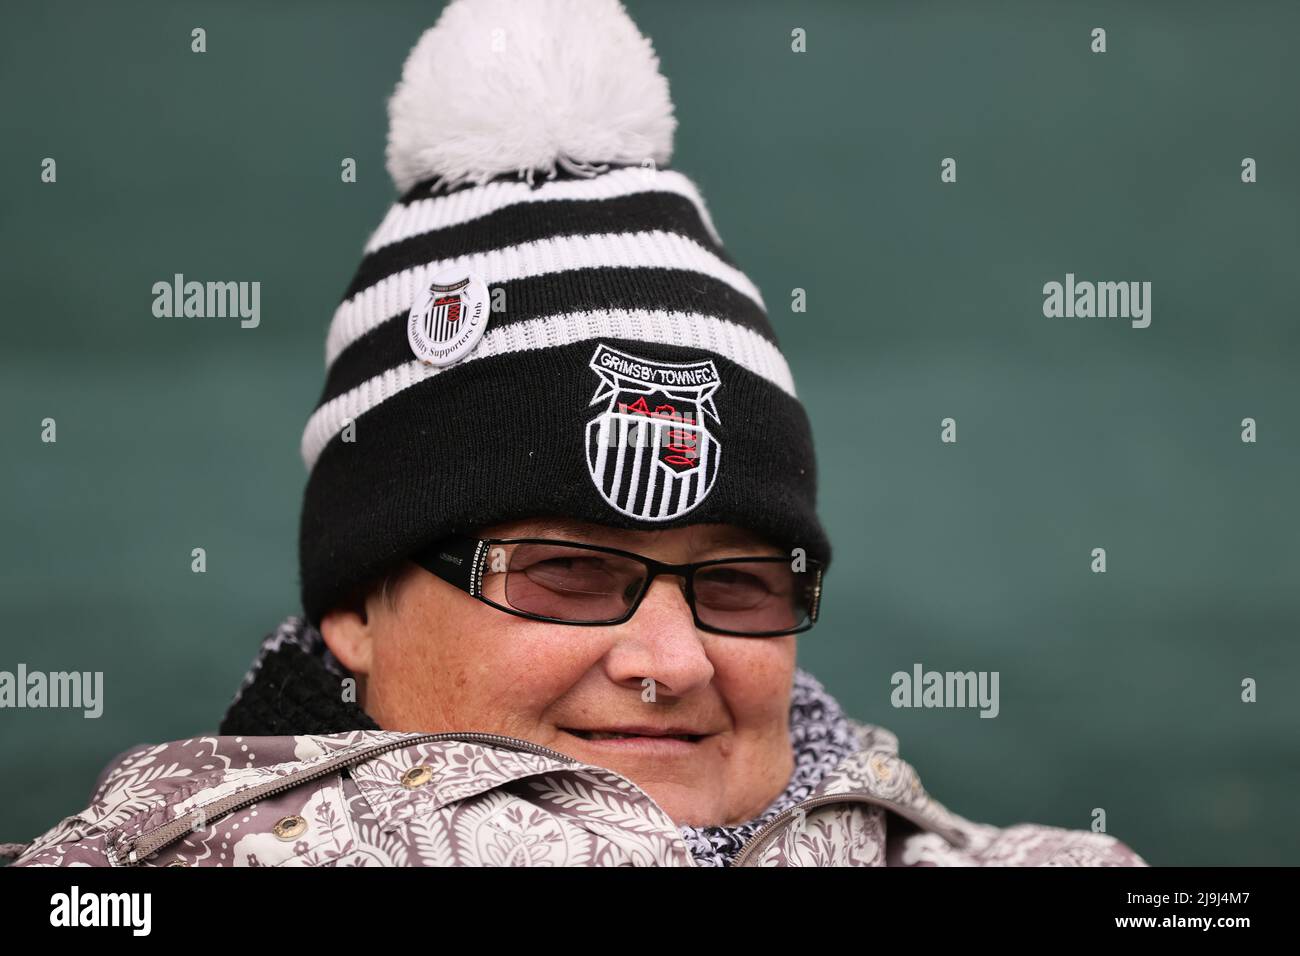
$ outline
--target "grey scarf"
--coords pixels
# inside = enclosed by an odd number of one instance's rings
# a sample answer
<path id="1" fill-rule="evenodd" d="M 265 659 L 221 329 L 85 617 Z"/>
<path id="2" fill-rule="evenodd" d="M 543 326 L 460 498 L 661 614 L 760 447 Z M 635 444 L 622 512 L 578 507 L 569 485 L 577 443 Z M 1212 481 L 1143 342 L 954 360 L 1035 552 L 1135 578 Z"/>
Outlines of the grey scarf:
<path id="1" fill-rule="evenodd" d="M 300 617 L 289 617 L 265 638 L 220 726 L 220 733 L 256 735 L 325 734 L 379 728 L 358 705 L 339 701 L 338 680 L 349 673 L 331 654 L 318 631 Z M 806 798 L 829 770 L 856 750 L 856 742 L 848 720 L 839 705 L 814 676 L 797 668 L 791 694 L 790 737 L 796 764 L 787 787 L 758 818 L 733 826 L 680 827 L 680 832 L 699 866 L 727 866 L 748 839 L 779 813 Z"/>

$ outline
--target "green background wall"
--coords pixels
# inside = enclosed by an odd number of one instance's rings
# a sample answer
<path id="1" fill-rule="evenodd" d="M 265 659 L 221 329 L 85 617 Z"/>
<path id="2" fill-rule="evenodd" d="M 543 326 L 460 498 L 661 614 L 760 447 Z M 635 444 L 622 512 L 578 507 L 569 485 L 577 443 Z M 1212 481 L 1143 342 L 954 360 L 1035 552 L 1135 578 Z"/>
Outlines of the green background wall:
<path id="1" fill-rule="evenodd" d="M 1300 134 L 1297 129 L 1299 7 L 1289 3 L 653 2 L 628 5 L 659 51 L 680 117 L 674 165 L 698 180 L 729 249 L 762 289 L 817 433 L 824 515 L 837 550 L 820 628 L 801 640 L 800 657 L 856 717 L 891 727 L 933 795 L 972 820 L 1089 826 L 1092 807 L 1106 808 L 1109 828 L 1154 863 L 1295 863 L 1300 840 L 1290 814 L 1300 783 L 1300 607 L 1297 263 L 1300 259 Z M 384 173 L 385 104 L 410 45 L 437 16 L 435 3 L 330 3 L 9 5 L 0 39 L 0 282 L 0 669 L 104 670 L 106 712 L 0 710 L 0 840 L 26 840 L 82 806 L 104 761 L 130 745 L 213 732 L 262 635 L 296 607 L 296 521 L 303 481 L 298 438 L 321 387 L 325 325 L 394 192 Z M 891 708 L 890 675 L 917 662 L 938 670 L 999 670 L 1002 713 Z M 1153 323 L 1043 317 L 1041 286 L 1070 272 L 1082 279 L 1152 281 Z M 203 280 L 261 281 L 262 322 L 153 318 L 151 285 L 178 273 Z M 939 183 L 939 162 L 957 158 L 958 184 Z M 340 183 L 340 159 L 357 158 L 359 182 Z M 958 444 L 939 442 L 940 419 L 957 419 Z M 1108 53 L 1089 52 L 1092 27 L 1108 29 Z M 1240 183 L 1242 157 L 1258 160 L 1259 183 Z M 1108 573 L 1089 572 L 1091 548 L 1107 548 Z M 208 573 L 190 573 L 190 550 L 207 548 Z M 190 53 L 192 27 L 207 29 L 208 53 Z M 1240 442 L 1241 418 L 1258 420 L 1258 443 Z M 58 184 L 40 183 L 40 161 L 57 159 Z M 1258 703 L 1239 701 L 1245 676 L 1259 680 Z M 42 418 L 57 419 L 57 444 L 40 442 Z M 807 30 L 807 53 L 790 52 L 791 28 Z M 807 289 L 808 312 L 790 312 L 792 288 Z"/>

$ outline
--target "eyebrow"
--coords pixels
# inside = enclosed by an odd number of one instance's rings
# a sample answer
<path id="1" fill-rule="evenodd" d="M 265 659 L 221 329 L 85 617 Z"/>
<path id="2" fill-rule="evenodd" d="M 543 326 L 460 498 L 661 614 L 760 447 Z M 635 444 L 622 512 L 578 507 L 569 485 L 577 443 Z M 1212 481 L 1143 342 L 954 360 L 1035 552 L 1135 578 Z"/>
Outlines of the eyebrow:
<path id="1" fill-rule="evenodd" d="M 535 529 L 526 536 L 543 537 L 554 535 L 582 540 L 597 534 L 608 535 L 624 543 L 629 543 L 633 532 L 627 529 L 583 524 L 562 518 L 541 519 Z M 704 543 L 709 546 L 762 547 L 770 547 L 762 537 L 745 529 L 730 525 L 711 527 L 705 534 Z"/>
<path id="2" fill-rule="evenodd" d="M 582 538 L 592 533 L 589 528 L 578 523 L 561 519 L 549 519 L 541 521 L 527 536 L 534 536 L 545 537 L 551 535 L 558 535 L 564 537 Z M 601 529 L 612 533 L 617 533 L 618 529 Z"/>

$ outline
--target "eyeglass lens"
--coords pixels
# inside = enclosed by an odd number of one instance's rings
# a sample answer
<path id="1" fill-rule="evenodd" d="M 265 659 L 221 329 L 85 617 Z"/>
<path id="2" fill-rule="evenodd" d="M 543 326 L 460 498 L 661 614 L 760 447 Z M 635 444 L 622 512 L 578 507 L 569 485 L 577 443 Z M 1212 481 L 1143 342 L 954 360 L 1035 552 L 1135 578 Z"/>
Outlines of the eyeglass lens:
<path id="1" fill-rule="evenodd" d="M 648 570 L 640 562 L 621 556 L 562 545 L 521 543 L 491 546 L 482 585 L 485 597 L 523 612 L 574 623 L 598 623 L 622 619 L 643 589 Z M 788 561 L 773 562 L 736 560 L 697 569 L 694 582 L 696 613 L 703 624 L 730 632 L 753 633 L 793 630 L 807 621 L 814 577 L 812 572 L 794 571 Z"/>

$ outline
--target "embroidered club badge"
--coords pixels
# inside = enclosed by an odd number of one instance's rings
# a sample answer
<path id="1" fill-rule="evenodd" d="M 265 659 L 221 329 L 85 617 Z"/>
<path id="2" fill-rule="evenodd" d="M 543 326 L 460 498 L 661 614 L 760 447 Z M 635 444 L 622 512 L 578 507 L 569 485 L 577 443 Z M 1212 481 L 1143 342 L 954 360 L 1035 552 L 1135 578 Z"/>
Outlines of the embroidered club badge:
<path id="1" fill-rule="evenodd" d="M 587 460 L 591 477 L 606 502 L 623 514 L 646 521 L 667 521 L 698 507 L 713 487 L 720 464 L 721 446 L 708 422 L 721 423 L 712 397 L 722 382 L 712 359 L 686 363 L 666 363 L 639 358 L 600 343 L 588 364 L 601 380 L 590 405 L 605 405 L 586 425 Z"/>

